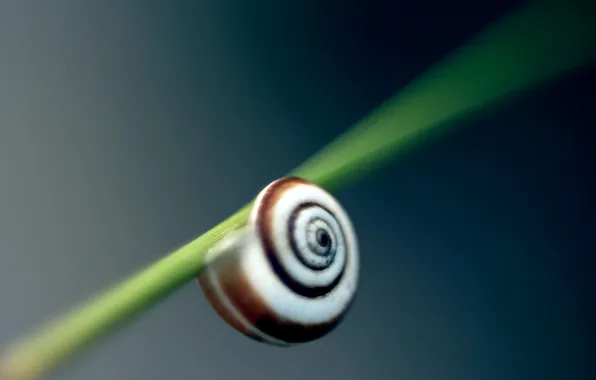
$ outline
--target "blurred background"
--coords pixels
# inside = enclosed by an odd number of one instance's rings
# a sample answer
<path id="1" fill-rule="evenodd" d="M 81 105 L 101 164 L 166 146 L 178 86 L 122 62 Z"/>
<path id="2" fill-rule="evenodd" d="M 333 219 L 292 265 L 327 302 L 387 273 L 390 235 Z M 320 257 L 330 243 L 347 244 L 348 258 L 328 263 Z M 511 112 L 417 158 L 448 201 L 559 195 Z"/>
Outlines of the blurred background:
<path id="1" fill-rule="evenodd" d="M 288 172 L 458 45 L 515 6 L 514 1 L 448 2 L 213 0 L 189 1 L 3 1 L 0 11 L 0 347 L 42 323 L 131 274 L 224 219 L 274 179 Z M 424 148 L 337 195 L 350 214 L 359 234 L 363 262 L 360 296 L 344 324 L 323 340 L 286 350 L 258 344 L 235 332 L 216 316 L 194 283 L 189 285 L 52 376 L 56 379 L 254 379 L 316 380 L 402 379 L 406 380 L 595 379 L 595 290 L 594 143 L 596 70 L 591 67 L 526 94 L 504 106 L 467 121 L 464 128 Z"/>

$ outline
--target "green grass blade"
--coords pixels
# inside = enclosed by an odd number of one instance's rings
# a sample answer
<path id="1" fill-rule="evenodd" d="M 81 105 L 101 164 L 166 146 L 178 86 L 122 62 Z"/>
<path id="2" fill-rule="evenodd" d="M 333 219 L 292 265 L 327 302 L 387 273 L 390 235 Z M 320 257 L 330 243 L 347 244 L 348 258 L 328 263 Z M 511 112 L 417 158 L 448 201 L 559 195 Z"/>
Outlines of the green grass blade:
<path id="1" fill-rule="evenodd" d="M 490 26 L 470 41 L 426 71 L 423 75 L 371 113 L 345 133 L 293 171 L 295 175 L 308 179 L 332 191 L 353 183 L 420 143 L 427 143 L 430 138 L 448 132 L 458 119 L 471 116 L 474 112 L 496 104 L 521 91 L 527 90 L 596 59 L 596 35 L 595 6 L 588 1 L 563 1 L 538 1 L 529 3 Z"/>
<path id="2" fill-rule="evenodd" d="M 586 1 L 536 1 L 527 4 L 486 29 L 470 42 L 432 67 L 423 75 L 291 173 L 318 183 L 332 192 L 359 180 L 393 159 L 434 136 L 449 130 L 457 120 L 492 105 L 509 96 L 596 60 L 596 28 L 594 7 Z M 204 256 L 209 248 L 230 232 L 245 225 L 250 207 L 246 206 L 238 212 L 220 224 L 124 282 L 14 345 L 5 354 L 0 365 L 0 380 L 34 379 L 48 372 L 95 340 L 104 336 L 168 295 L 194 277 L 202 269 Z"/>

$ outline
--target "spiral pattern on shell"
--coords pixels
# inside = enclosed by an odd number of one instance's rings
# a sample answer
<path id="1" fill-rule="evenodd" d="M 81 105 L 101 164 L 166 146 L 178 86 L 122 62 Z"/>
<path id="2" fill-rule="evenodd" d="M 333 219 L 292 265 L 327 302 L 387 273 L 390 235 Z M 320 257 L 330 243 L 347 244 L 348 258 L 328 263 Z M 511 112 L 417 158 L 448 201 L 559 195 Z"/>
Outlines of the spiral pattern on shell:
<path id="1" fill-rule="evenodd" d="M 209 253 L 214 259 L 198 277 L 198 281 L 210 303 L 221 317 L 232 326 L 249 337 L 270 344 L 287 345 L 311 341 L 327 334 L 341 321 L 352 304 L 358 284 L 359 266 L 359 254 L 356 236 L 349 217 L 340 204 L 325 190 L 307 181 L 293 177 L 286 177 L 273 182 L 259 193 L 252 208 L 248 224 L 244 229 L 224 240 Z"/>

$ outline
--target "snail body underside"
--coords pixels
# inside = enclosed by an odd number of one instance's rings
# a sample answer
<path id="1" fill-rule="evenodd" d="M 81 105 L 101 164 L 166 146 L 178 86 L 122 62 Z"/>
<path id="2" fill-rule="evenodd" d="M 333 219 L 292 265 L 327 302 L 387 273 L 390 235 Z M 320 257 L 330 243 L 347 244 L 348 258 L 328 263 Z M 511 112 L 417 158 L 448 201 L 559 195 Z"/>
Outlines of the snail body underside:
<path id="1" fill-rule="evenodd" d="M 269 344 L 285 346 L 312 341 L 325 335 L 335 328 L 349 310 L 357 288 L 359 266 L 357 241 L 349 218 L 337 201 L 328 193 L 315 185 L 300 179 L 289 177 L 275 181 L 262 190 L 255 201 L 247 227 L 230 235 L 212 249 L 206 258 L 208 263 L 197 279 L 206 297 L 217 313 L 232 327 L 251 338 Z"/>

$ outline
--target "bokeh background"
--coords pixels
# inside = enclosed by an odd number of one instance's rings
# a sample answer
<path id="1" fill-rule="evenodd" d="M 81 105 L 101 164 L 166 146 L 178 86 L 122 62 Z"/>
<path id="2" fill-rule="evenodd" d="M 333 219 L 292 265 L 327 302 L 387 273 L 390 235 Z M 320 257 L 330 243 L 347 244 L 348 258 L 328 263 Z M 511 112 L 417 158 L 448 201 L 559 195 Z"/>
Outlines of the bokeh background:
<path id="1" fill-rule="evenodd" d="M 388 2 L 384 1 L 274 0 L 126 1 L 4 1 L 0 5 L 0 343 L 4 345 L 41 323 L 120 280 L 221 221 L 256 194 L 267 183 L 289 171 L 433 63 L 514 6 L 513 1 Z M 594 175 L 595 69 L 587 68 L 522 96 L 503 107 L 465 122 L 463 129 L 421 149 L 357 185 L 338 193 L 360 234 L 363 264 L 360 296 L 346 322 L 325 339 L 289 350 L 261 345 L 238 334 L 217 317 L 194 284 L 189 285 L 51 377 L 57 379 L 308 379 L 316 380 L 402 379 L 406 380 L 577 379 L 596 378 L 594 333 L 595 265 Z"/>

